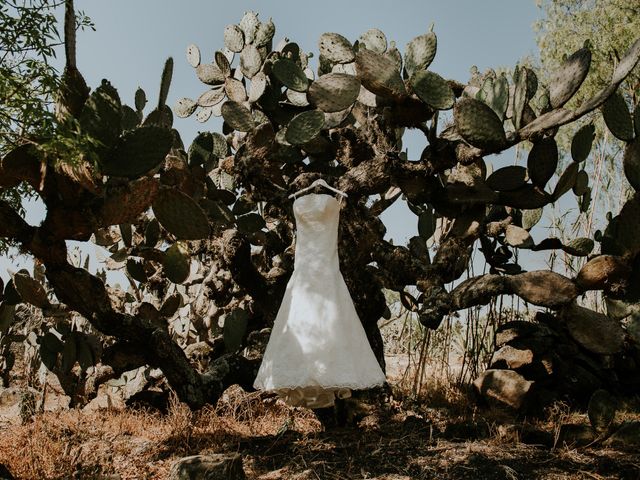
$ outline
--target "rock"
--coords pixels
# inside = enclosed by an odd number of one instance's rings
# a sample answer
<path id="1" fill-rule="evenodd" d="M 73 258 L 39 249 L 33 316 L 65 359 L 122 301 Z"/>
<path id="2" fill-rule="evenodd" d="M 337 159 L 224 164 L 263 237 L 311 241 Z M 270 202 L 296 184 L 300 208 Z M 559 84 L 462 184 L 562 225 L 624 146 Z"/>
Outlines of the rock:
<path id="1" fill-rule="evenodd" d="M 233 455 L 221 454 L 213 454 L 211 455 L 196 455 L 182 458 L 174 463 L 169 474 L 168 480 L 242 480 L 246 479 L 242 464 L 242 457 L 238 454 Z"/>
<path id="2" fill-rule="evenodd" d="M 601 433 L 607 431 L 609 427 L 614 419 L 616 412 L 616 403 L 614 398 L 606 390 L 600 389 L 594 392 L 589 401 L 588 408 L 588 416 L 592 426 L 596 432 Z"/>
<path id="3" fill-rule="evenodd" d="M 518 409 L 522 407 L 534 382 L 526 380 L 523 376 L 514 371 L 508 370 L 488 369 L 472 383 L 480 395 L 489 400 Z"/>
<path id="4" fill-rule="evenodd" d="M 640 445 L 640 421 L 632 421 L 630 422 L 626 422 L 603 443 L 606 446 L 623 449 L 630 449 L 637 450 Z"/>
<path id="5" fill-rule="evenodd" d="M 490 364 L 490 368 L 494 369 L 497 368 L 504 368 L 517 369 L 523 366 L 531 364 L 533 360 L 533 352 L 528 349 L 518 349 L 509 345 L 505 345 L 493 354 Z"/>
<path id="6" fill-rule="evenodd" d="M 624 331 L 618 321 L 612 319 L 606 315 L 580 306 L 573 303 L 563 309 L 562 315 L 566 322 L 570 334 L 576 342 L 586 349 L 594 353 L 605 355 L 611 355 L 620 352 L 624 345 Z"/>
<path id="7" fill-rule="evenodd" d="M 596 439 L 595 434 L 591 427 L 586 425 L 570 424 L 561 425 L 557 441 L 555 446 L 583 446 L 591 443 Z"/>
<path id="8" fill-rule="evenodd" d="M 14 478 L 5 465 L 1 464 L 0 465 L 0 480 L 14 480 Z"/>

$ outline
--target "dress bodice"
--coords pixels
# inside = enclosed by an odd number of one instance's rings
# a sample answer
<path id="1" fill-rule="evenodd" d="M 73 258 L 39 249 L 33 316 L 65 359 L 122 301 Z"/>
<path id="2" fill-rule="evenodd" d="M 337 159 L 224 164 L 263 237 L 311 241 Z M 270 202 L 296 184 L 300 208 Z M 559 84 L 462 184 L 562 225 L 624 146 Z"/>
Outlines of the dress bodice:
<path id="1" fill-rule="evenodd" d="M 304 268 L 319 271 L 327 271 L 327 267 L 339 268 L 337 245 L 340 204 L 336 198 L 328 194 L 317 194 L 313 193 L 299 197 L 294 201 L 293 208 L 296 224 L 296 240 L 294 269 Z"/>

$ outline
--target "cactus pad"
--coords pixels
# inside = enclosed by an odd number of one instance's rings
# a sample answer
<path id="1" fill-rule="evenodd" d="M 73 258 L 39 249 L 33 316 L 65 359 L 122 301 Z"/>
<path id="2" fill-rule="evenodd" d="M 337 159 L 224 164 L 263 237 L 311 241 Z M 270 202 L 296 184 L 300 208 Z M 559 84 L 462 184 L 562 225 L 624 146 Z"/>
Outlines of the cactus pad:
<path id="1" fill-rule="evenodd" d="M 635 140 L 627 144 L 624 152 L 623 163 L 625 175 L 627 179 L 636 192 L 640 192 L 640 139 L 636 138 Z"/>
<path id="2" fill-rule="evenodd" d="M 254 40 L 258 25 L 259 25 L 258 15 L 252 11 L 247 11 L 243 16 L 240 22 L 239 26 L 244 34 L 244 39 L 247 44 L 252 43 Z"/>
<path id="3" fill-rule="evenodd" d="M 577 256 L 586 256 L 590 254 L 594 247 L 594 242 L 592 239 L 584 237 L 580 237 L 573 240 L 564 246 L 563 250 L 572 255 Z"/>
<path id="4" fill-rule="evenodd" d="M 137 111 L 142 111 L 144 108 L 147 102 L 146 95 L 143 89 L 142 88 L 138 88 L 135 93 L 134 103 Z"/>
<path id="5" fill-rule="evenodd" d="M 199 80 L 208 85 L 219 85 L 224 83 L 226 77 L 224 73 L 220 69 L 217 65 L 213 64 L 200 64 L 196 69 L 196 74 Z"/>
<path id="6" fill-rule="evenodd" d="M 272 39 L 274 35 L 275 31 L 275 26 L 271 18 L 269 21 L 258 24 L 253 44 L 257 47 L 262 47 L 268 44 Z"/>
<path id="7" fill-rule="evenodd" d="M 533 184 L 538 186 L 544 188 L 555 172 L 558 164 L 558 148 L 554 138 L 548 137 L 534 143 L 532 148 L 529 153 L 527 163 L 528 172 Z"/>
<path id="8" fill-rule="evenodd" d="M 193 141 L 189 148 L 188 155 L 189 165 L 202 165 L 209 161 L 212 156 L 213 146 L 213 136 L 211 132 L 200 132 Z"/>
<path id="9" fill-rule="evenodd" d="M 309 83 L 308 79 L 300 66 L 292 60 L 282 58 L 273 63 L 272 68 L 272 72 L 279 81 L 287 87 L 300 92 L 304 92 L 308 89 Z"/>
<path id="10" fill-rule="evenodd" d="M 486 183 L 489 188 L 498 191 L 510 191 L 515 190 L 525 185 L 527 178 L 527 169 L 521 166 L 512 165 L 512 166 L 503 167 L 495 171 L 487 178 Z"/>
<path id="11" fill-rule="evenodd" d="M 233 52 L 237 53 L 241 52 L 244 46 L 244 35 L 242 31 L 239 26 L 231 24 L 226 26 L 224 32 L 224 44 L 226 48 Z"/>
<path id="12" fill-rule="evenodd" d="M 28 303 L 40 308 L 47 308 L 51 305 L 48 299 L 46 291 L 40 282 L 25 273 L 18 272 L 12 276 L 13 284 L 20 296 L 22 302 Z"/>
<path id="13" fill-rule="evenodd" d="M 178 100 L 174 107 L 174 111 L 178 117 L 182 118 L 186 118 L 193 114 L 196 109 L 198 104 L 194 100 L 185 97 Z"/>
<path id="14" fill-rule="evenodd" d="M 585 170 L 580 170 L 576 176 L 576 180 L 572 188 L 573 188 L 574 194 L 578 196 L 581 196 L 585 194 L 589 188 L 588 184 L 589 180 L 589 176 Z"/>
<path id="15" fill-rule="evenodd" d="M 190 263 L 187 249 L 179 242 L 176 242 L 163 253 L 162 263 L 165 276 L 172 282 L 178 284 L 183 283 L 188 278 L 190 271 Z"/>
<path id="16" fill-rule="evenodd" d="M 376 53 L 382 54 L 387 51 L 387 39 L 385 35 L 381 30 L 374 28 L 368 30 L 359 37 L 359 43 L 368 49 Z"/>
<path id="17" fill-rule="evenodd" d="M 130 258 L 126 261 L 126 269 L 130 276 L 135 280 L 142 283 L 146 283 L 148 279 L 145 271 L 143 262 Z"/>
<path id="18" fill-rule="evenodd" d="M 353 47 L 347 38 L 337 33 L 323 33 L 319 40 L 319 54 L 331 63 L 348 63 L 354 61 L 354 54 Z"/>
<path id="19" fill-rule="evenodd" d="M 599 389 L 594 392 L 591 397 L 588 404 L 588 417 L 593 428 L 596 432 L 601 434 L 606 432 L 614 420 L 617 408 L 616 407 L 616 401 L 609 392 L 603 389 Z"/>
<path id="20" fill-rule="evenodd" d="M 115 88 L 107 81 L 103 80 L 101 85 L 90 95 L 82 109 L 79 120 L 82 130 L 102 143 L 105 147 L 111 147 L 117 140 L 121 132 L 121 122 L 122 118 L 121 103 L 119 96 Z"/>
<path id="21" fill-rule="evenodd" d="M 244 215 L 237 217 L 236 222 L 238 230 L 246 234 L 254 233 L 260 230 L 266 226 L 265 220 L 262 216 L 257 213 L 249 213 Z"/>
<path id="22" fill-rule="evenodd" d="M 585 78 L 589 70 L 591 59 L 591 51 L 587 48 L 582 48 L 568 57 L 554 74 L 550 83 L 549 92 L 551 107 L 555 109 L 565 104 L 575 93 L 581 85 Z"/>
<path id="23" fill-rule="evenodd" d="M 425 70 L 421 70 L 414 73 L 410 80 L 411 85 L 413 90 L 420 99 L 429 106 L 438 110 L 447 110 L 453 107 L 455 100 L 454 93 L 447 81 L 435 73 Z"/>
<path id="24" fill-rule="evenodd" d="M 234 352 L 241 347 L 243 338 L 246 332 L 249 318 L 245 310 L 241 309 L 236 309 L 229 314 L 225 316 L 223 330 L 223 338 L 227 352 Z"/>
<path id="25" fill-rule="evenodd" d="M 187 46 L 186 53 L 187 60 L 190 65 L 195 68 L 199 65 L 201 60 L 201 56 L 199 48 L 195 44 L 191 44 Z"/>
<path id="26" fill-rule="evenodd" d="M 221 102 L 225 97 L 225 91 L 224 87 L 217 87 L 206 91 L 197 99 L 196 103 L 203 107 L 211 107 Z"/>
<path id="27" fill-rule="evenodd" d="M 259 72 L 251 78 L 251 83 L 249 88 L 248 97 L 248 102 L 253 103 L 260 99 L 260 98 L 265 91 L 267 82 L 266 76 L 263 72 Z"/>
<path id="28" fill-rule="evenodd" d="M 243 132 L 247 132 L 251 130 L 255 127 L 255 122 L 250 110 L 240 103 L 232 101 L 226 101 L 222 106 L 221 111 L 223 118 L 228 125 L 234 129 Z"/>
<path id="29" fill-rule="evenodd" d="M 226 77 L 224 89 L 229 100 L 241 103 L 247 100 L 246 90 L 242 82 L 232 77 Z"/>
<path id="30" fill-rule="evenodd" d="M 533 240 L 529 233 L 526 229 L 513 225 L 508 225 L 505 232 L 505 239 L 506 243 L 512 246 L 525 249 L 534 246 Z"/>
<path id="31" fill-rule="evenodd" d="M 454 117 L 457 129 L 461 136 L 470 144 L 478 148 L 488 151 L 497 151 L 504 147 L 506 143 L 506 137 L 502 122 L 492 109 L 481 101 L 470 98 L 464 98 L 456 103 L 454 110 Z"/>
<path id="32" fill-rule="evenodd" d="M 576 162 L 581 162 L 587 159 L 590 152 L 595 135 L 595 128 L 593 124 L 587 124 L 580 128 L 573 137 L 571 147 L 571 151 L 572 159 Z"/>
<path id="33" fill-rule="evenodd" d="M 524 229 L 529 230 L 532 228 L 541 220 L 543 212 L 543 208 L 539 208 L 535 209 L 527 209 L 522 211 L 522 226 Z"/>
<path id="34" fill-rule="evenodd" d="M 144 126 L 125 133 L 120 139 L 113 152 L 102 166 L 102 171 L 105 175 L 136 178 L 155 168 L 162 163 L 171 146 L 173 139 L 171 131 L 167 129 L 155 126 Z"/>
<path id="35" fill-rule="evenodd" d="M 428 33 L 418 36 L 411 40 L 407 45 L 405 51 L 405 68 L 410 77 L 415 72 L 427 69 L 433 60 L 435 56 L 437 48 L 437 38 L 434 32 L 428 32 Z"/>
<path id="36" fill-rule="evenodd" d="M 634 132 L 633 121 L 628 108 L 624 99 L 619 92 L 616 92 L 606 100 L 602 106 L 602 114 L 608 128 L 615 137 L 624 141 L 631 141 L 634 137 Z"/>
<path id="37" fill-rule="evenodd" d="M 205 213 L 202 209 L 192 198 L 178 190 L 173 188 L 161 188 L 158 194 L 152 205 L 153 212 L 158 221 L 163 227 L 177 238 L 186 240 L 201 239 L 207 238 L 210 233 L 210 229 L 207 217 Z"/>
<path id="38" fill-rule="evenodd" d="M 324 126 L 324 115 L 322 111 L 318 110 L 309 110 L 296 115 L 290 122 L 287 127 L 285 137 L 287 141 L 293 145 L 301 145 L 308 142 L 318 135 Z"/>
<path id="39" fill-rule="evenodd" d="M 355 62 L 357 75 L 360 79 L 364 87 L 371 92 L 380 96 L 401 99 L 405 97 L 407 93 L 399 71 L 396 67 L 394 60 L 366 49 L 360 49 L 356 55 Z"/>
<path id="40" fill-rule="evenodd" d="M 554 200 L 558 199 L 567 192 L 572 189 L 575 184 L 577 178 L 579 167 L 577 163 L 573 162 L 567 166 L 567 167 L 560 177 L 557 183 L 552 195 Z"/>
<path id="41" fill-rule="evenodd" d="M 352 75 L 341 73 L 329 73 L 320 77 L 310 85 L 308 93 L 308 98 L 311 103 L 324 112 L 337 112 L 345 109 L 351 106 L 357 100 L 360 90 L 360 81 Z"/>
<path id="42" fill-rule="evenodd" d="M 216 51 L 214 54 L 214 58 L 215 64 L 220 70 L 225 77 L 231 75 L 231 68 L 230 61 L 224 53 L 220 51 Z"/>
<path id="43" fill-rule="evenodd" d="M 257 48 L 253 45 L 246 45 L 243 49 L 240 55 L 240 67 L 243 75 L 250 79 L 259 72 L 262 65 L 262 58 Z"/>
<path id="44" fill-rule="evenodd" d="M 509 101 L 509 85 L 506 76 L 503 74 L 495 79 L 489 76 L 485 80 L 481 88 L 478 92 L 476 96 L 477 99 L 482 101 L 491 107 L 501 120 L 505 119 L 507 108 Z"/>

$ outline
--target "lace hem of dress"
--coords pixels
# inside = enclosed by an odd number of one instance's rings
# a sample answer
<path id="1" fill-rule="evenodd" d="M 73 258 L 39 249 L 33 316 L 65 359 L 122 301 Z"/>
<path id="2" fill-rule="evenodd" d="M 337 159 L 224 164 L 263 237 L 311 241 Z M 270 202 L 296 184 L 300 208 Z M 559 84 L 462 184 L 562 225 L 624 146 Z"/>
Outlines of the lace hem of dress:
<path id="1" fill-rule="evenodd" d="M 368 385 L 356 384 L 348 384 L 328 386 L 324 385 L 320 385 L 308 386 L 294 385 L 279 387 L 268 391 L 275 392 L 283 401 L 291 406 L 300 406 L 313 409 L 329 407 L 335 405 L 335 398 L 343 399 L 351 397 L 351 390 L 369 389 L 384 384 L 379 382 Z"/>

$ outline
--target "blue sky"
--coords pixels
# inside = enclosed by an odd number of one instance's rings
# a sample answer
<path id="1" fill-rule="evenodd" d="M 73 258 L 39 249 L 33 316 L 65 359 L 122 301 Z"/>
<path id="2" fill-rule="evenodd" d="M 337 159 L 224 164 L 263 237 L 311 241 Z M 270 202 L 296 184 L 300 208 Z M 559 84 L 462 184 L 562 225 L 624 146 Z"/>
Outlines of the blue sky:
<path id="1" fill-rule="evenodd" d="M 192 43 L 198 45 L 206 62 L 212 60 L 214 51 L 223 48 L 223 33 L 225 25 L 239 22 L 245 11 L 254 10 L 262 21 L 272 17 L 276 27 L 274 46 L 283 36 L 297 42 L 304 51 L 317 54 L 317 42 L 323 32 L 338 32 L 354 42 L 360 34 L 373 27 L 381 29 L 403 52 L 407 42 L 428 30 L 432 22 L 438 38 L 438 51 L 430 69 L 445 77 L 464 82 L 468 80 L 470 66 L 475 65 L 482 71 L 490 67 L 513 66 L 524 56 L 535 55 L 537 49 L 532 26 L 541 14 L 533 0 L 441 0 L 405 1 L 353 0 L 308 2 L 283 0 L 243 1 L 190 0 L 186 1 L 76 0 L 76 8 L 84 11 L 95 23 L 96 31 L 87 30 L 77 33 L 77 63 L 89 86 L 94 88 L 106 77 L 118 90 L 123 102 L 132 105 L 135 91 L 139 85 L 145 90 L 151 105 L 157 101 L 160 74 L 167 56 L 174 57 L 173 79 L 168 100 L 170 107 L 181 97 L 197 98 L 207 87 L 197 79 L 185 56 L 186 46 Z M 388 237 L 403 245 L 417 230 L 417 218 L 398 202 L 382 216 L 388 230 Z M 179 130 L 186 146 L 202 130 L 220 131 L 220 123 L 212 119 L 201 125 L 193 116 L 187 119 L 175 118 L 174 127 Z M 406 141 L 410 158 L 417 158 L 425 144 L 419 135 L 410 134 Z M 44 216 L 44 207 L 33 204 L 28 206 L 27 221 L 36 225 Z M 514 162 L 514 151 L 488 159 L 497 167 Z M 7 280 L 6 267 L 16 270 L 20 265 L 0 258 L 0 276 Z"/>

